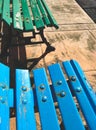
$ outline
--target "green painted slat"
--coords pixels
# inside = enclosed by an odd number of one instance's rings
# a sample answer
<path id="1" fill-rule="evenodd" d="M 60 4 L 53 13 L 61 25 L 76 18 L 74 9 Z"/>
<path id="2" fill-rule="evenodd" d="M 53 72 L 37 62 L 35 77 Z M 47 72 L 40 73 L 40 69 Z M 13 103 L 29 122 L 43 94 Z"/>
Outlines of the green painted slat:
<path id="1" fill-rule="evenodd" d="M 28 0 L 30 1 L 31 9 L 33 14 L 35 25 L 38 30 L 44 28 L 44 24 L 41 16 L 40 11 L 38 7 L 37 2 L 36 0 Z"/>
<path id="2" fill-rule="evenodd" d="M 10 0 L 5 0 L 3 1 L 3 5 L 2 18 L 3 20 L 8 23 L 9 26 L 11 24 L 10 11 Z"/>
<path id="3" fill-rule="evenodd" d="M 15 29 L 23 30 L 23 23 L 21 15 L 20 6 L 20 1 L 18 0 L 13 0 L 13 24 Z"/>
<path id="4" fill-rule="evenodd" d="M 0 0 L 0 15 L 2 12 L 2 6 L 3 2 L 4 1 Z"/>
<path id="5" fill-rule="evenodd" d="M 46 0 L 41 0 L 44 6 L 49 18 L 52 25 L 53 26 L 57 29 L 59 28 L 59 27 L 55 19 L 52 14 L 52 13 L 48 7 L 48 6 L 45 1 Z"/>
<path id="6" fill-rule="evenodd" d="M 25 29 L 26 31 L 33 30 L 34 30 L 32 19 L 29 11 L 28 6 L 27 0 L 21 0 L 22 6 L 23 15 L 24 19 L 24 23 Z"/>
<path id="7" fill-rule="evenodd" d="M 48 26 L 50 26 L 51 23 L 50 22 L 48 18 L 47 14 L 41 1 L 42 0 L 37 0 L 38 5 L 41 12 L 42 16 L 43 19 L 45 24 Z"/>

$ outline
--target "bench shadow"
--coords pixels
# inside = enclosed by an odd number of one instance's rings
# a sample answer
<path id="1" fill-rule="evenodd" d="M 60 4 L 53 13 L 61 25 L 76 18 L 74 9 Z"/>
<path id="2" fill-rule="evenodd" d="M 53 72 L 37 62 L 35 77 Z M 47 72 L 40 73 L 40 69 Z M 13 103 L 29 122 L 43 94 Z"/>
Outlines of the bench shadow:
<path id="1" fill-rule="evenodd" d="M 96 24 L 96 0 L 88 0 L 90 1 L 86 0 L 75 0 L 80 6 L 89 16 Z"/>
<path id="2" fill-rule="evenodd" d="M 49 53 L 56 50 L 55 49 L 55 48 L 51 46 L 49 42 L 48 42 L 46 38 L 43 34 L 43 33 L 42 29 L 40 32 L 41 40 L 43 41 L 29 42 L 30 41 L 30 37 L 26 37 L 26 38 L 24 37 L 22 32 L 18 31 L 15 30 L 15 31 L 11 28 L 5 23 L 3 23 L 3 27 L 2 27 L 3 32 L 1 36 L 1 41 L 0 48 L 1 46 L 0 55 L 0 62 L 1 62 L 9 66 L 10 67 L 11 75 L 11 87 L 13 87 L 15 83 L 15 69 L 18 68 L 27 69 L 32 70 L 40 61 L 42 59 Z M 28 60 L 26 57 L 26 47 L 24 46 L 29 45 L 33 45 L 36 44 L 34 45 L 39 44 L 46 44 L 46 49 L 44 53 L 40 56 L 36 58 L 30 59 Z M 30 66 L 27 67 L 27 66 L 30 61 Z M 39 33 L 35 34 L 35 35 L 39 35 L 37 34 Z"/>

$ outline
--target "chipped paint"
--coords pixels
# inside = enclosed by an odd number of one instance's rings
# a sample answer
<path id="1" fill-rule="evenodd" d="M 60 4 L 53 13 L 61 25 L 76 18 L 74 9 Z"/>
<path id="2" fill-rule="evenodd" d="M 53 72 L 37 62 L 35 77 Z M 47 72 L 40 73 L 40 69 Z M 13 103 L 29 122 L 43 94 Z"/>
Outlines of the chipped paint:
<path id="1" fill-rule="evenodd" d="M 16 14 L 16 18 L 20 17 L 20 12 L 17 12 Z"/>
<path id="2" fill-rule="evenodd" d="M 16 22 L 16 27 L 19 28 L 20 28 L 20 23 L 18 22 Z"/>
<path id="3" fill-rule="evenodd" d="M 15 16 L 16 24 L 16 28 L 20 29 L 24 29 L 23 28 L 20 22 L 20 15 L 21 17 L 20 12 L 17 12 Z"/>

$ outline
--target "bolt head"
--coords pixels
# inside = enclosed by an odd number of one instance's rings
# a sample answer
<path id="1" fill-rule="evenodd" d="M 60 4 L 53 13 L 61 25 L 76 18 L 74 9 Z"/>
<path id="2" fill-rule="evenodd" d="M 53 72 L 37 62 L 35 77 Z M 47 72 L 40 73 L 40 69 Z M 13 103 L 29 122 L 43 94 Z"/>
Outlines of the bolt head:
<path id="1" fill-rule="evenodd" d="M 72 76 L 71 79 L 71 81 L 76 81 L 76 77 L 74 76 Z"/>
<path id="2" fill-rule="evenodd" d="M 0 99 L 1 103 L 5 103 L 5 99 L 2 97 L 0 97 Z"/>
<path id="3" fill-rule="evenodd" d="M 22 102 L 23 104 L 27 104 L 27 99 L 23 99 Z"/>
<path id="4" fill-rule="evenodd" d="M 81 92 L 82 88 L 81 90 L 81 87 L 77 87 L 76 90 L 76 92 Z"/>
<path id="5" fill-rule="evenodd" d="M 6 89 L 6 85 L 2 85 L 2 89 Z"/>
<path id="6" fill-rule="evenodd" d="M 27 87 L 23 86 L 22 89 L 22 91 L 27 91 Z"/>
<path id="7" fill-rule="evenodd" d="M 40 88 L 42 91 L 45 87 L 43 83 L 40 87 Z"/>
<path id="8" fill-rule="evenodd" d="M 63 84 L 62 83 L 62 81 L 60 80 L 56 83 L 59 85 Z"/>
<path id="9" fill-rule="evenodd" d="M 47 100 L 47 96 L 43 96 L 42 99 L 43 102 L 46 102 Z"/>
<path id="10" fill-rule="evenodd" d="M 63 90 L 60 94 L 61 97 L 64 97 L 66 94 Z"/>

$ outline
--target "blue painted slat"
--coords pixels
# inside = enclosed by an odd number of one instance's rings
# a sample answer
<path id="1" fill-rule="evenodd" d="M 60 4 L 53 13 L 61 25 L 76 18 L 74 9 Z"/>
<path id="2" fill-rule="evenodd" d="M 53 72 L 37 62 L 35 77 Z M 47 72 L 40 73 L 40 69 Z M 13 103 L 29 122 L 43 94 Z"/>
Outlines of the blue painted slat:
<path id="1" fill-rule="evenodd" d="M 42 69 L 37 69 L 33 71 L 35 84 L 36 88 L 36 93 L 38 104 L 39 111 L 40 115 L 40 118 L 42 130 L 60 130 L 59 124 L 58 121 L 56 114 L 56 113 L 53 100 L 52 97 L 50 89 L 50 85 L 49 87 L 48 82 L 46 75 L 45 69 L 41 68 Z"/>
<path id="2" fill-rule="evenodd" d="M 65 78 L 61 69 L 60 65 L 59 64 L 56 64 L 52 65 L 48 67 L 52 82 L 56 95 L 57 95 L 57 99 L 60 110 L 62 117 L 63 123 L 66 130 L 83 130 L 85 129 L 83 125 L 77 109 L 72 97 L 71 93 L 69 89 Z"/>
<path id="3" fill-rule="evenodd" d="M 33 93 L 30 83 L 29 72 L 28 70 L 23 70 L 17 69 L 16 72 L 16 125 L 18 130 L 36 130 L 36 124 L 34 112 L 34 108 Z"/>
<path id="4" fill-rule="evenodd" d="M 90 103 L 92 106 L 94 110 L 94 111 L 96 115 L 96 97 L 95 93 L 92 88 L 88 81 L 87 80 L 85 75 L 77 61 L 73 60 L 70 61 L 70 62 L 72 66 L 73 67 L 76 74 L 83 88 L 86 93 L 88 100 L 89 98 Z"/>
<path id="5" fill-rule="evenodd" d="M 86 95 L 82 87 L 82 86 L 79 81 L 70 63 L 71 62 L 65 61 L 67 62 L 63 62 L 63 65 L 66 72 L 70 81 L 71 86 L 74 91 L 77 98 L 77 99 L 82 111 L 88 125 L 91 130 L 96 130 L 96 116 L 92 108 Z"/>
<path id="6" fill-rule="evenodd" d="M 10 128 L 10 120 L 9 105 L 8 96 L 9 88 L 9 84 L 10 80 L 9 82 L 10 73 L 9 71 L 10 71 L 9 67 L 6 66 L 0 63 L 0 130 L 9 130 Z"/>

